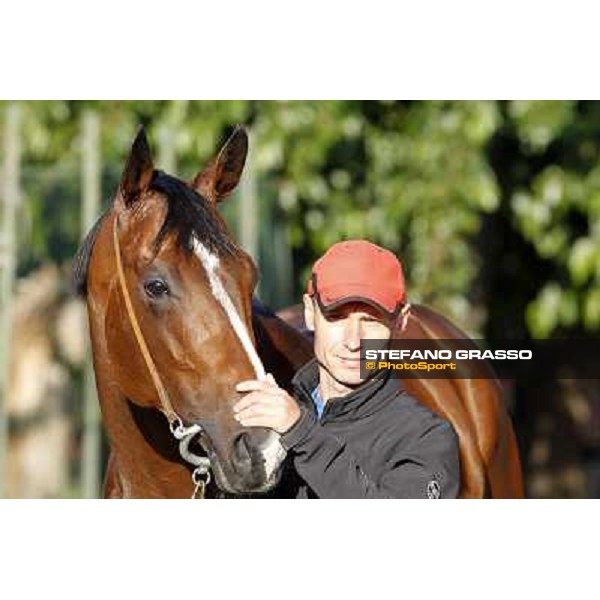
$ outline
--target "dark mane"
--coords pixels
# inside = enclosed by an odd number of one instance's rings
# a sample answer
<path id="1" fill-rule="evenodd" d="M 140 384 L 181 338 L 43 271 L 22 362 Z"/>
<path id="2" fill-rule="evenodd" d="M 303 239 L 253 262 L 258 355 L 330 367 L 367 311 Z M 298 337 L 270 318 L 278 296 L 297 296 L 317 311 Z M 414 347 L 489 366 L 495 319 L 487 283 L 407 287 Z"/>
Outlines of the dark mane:
<path id="1" fill-rule="evenodd" d="M 185 183 L 160 171 L 156 171 L 153 179 L 150 188 L 165 194 L 168 200 L 168 210 L 167 215 L 156 240 L 157 248 L 161 245 L 168 233 L 174 233 L 177 237 L 178 244 L 187 251 L 192 252 L 191 238 L 193 234 L 213 252 L 218 255 L 227 254 L 236 254 L 238 250 L 227 234 L 224 224 L 220 216 L 208 201 Z"/>
<path id="2" fill-rule="evenodd" d="M 234 255 L 239 251 L 229 237 L 220 215 L 215 211 L 207 200 L 186 184 L 174 177 L 159 171 L 155 171 L 149 190 L 159 191 L 166 196 L 168 204 L 167 214 L 155 242 L 157 250 L 171 232 L 176 236 L 177 244 L 187 252 L 192 252 L 192 235 L 195 236 L 213 252 L 218 255 L 228 254 Z M 76 254 L 72 269 L 72 278 L 74 289 L 78 295 L 85 296 L 87 292 L 87 280 L 90 260 L 97 234 L 105 218 L 109 214 L 110 209 L 101 215 L 85 238 Z"/>
<path id="3" fill-rule="evenodd" d="M 104 220 L 111 211 L 107 210 L 100 216 L 84 239 L 75 256 L 72 267 L 72 283 L 75 293 L 80 296 L 85 297 L 87 290 L 87 275 L 92 252 L 98 232 Z"/>

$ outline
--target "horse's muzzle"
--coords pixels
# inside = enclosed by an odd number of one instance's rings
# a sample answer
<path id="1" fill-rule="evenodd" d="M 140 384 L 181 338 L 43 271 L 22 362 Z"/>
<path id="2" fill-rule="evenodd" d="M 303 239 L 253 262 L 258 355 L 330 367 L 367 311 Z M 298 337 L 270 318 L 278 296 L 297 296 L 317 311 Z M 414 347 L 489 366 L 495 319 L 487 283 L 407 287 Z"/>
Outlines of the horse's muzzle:
<path id="1" fill-rule="evenodd" d="M 280 468 L 286 453 L 279 441 L 279 435 L 271 430 L 264 428 L 254 428 L 237 436 L 234 440 L 231 457 L 231 463 L 240 480 L 238 486 L 248 491 L 264 492 L 273 487 L 279 478 Z"/>

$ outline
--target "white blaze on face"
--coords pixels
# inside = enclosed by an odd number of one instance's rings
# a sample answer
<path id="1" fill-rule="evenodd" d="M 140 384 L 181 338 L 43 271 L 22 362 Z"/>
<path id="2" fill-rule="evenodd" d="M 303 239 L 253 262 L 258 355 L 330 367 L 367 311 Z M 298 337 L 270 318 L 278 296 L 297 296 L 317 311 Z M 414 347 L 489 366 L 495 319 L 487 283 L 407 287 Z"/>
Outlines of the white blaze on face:
<path id="1" fill-rule="evenodd" d="M 219 264 L 219 258 L 211 252 L 193 235 L 193 244 L 194 252 L 201 262 L 205 269 L 207 274 L 213 295 L 223 308 L 249 359 L 254 369 L 258 379 L 263 379 L 266 375 L 264 367 L 258 355 L 246 328 L 219 277 L 217 271 Z"/>
<path id="2" fill-rule="evenodd" d="M 212 293 L 223 308 L 253 367 L 258 379 L 264 379 L 266 375 L 264 367 L 253 344 L 248 332 L 231 299 L 220 280 L 217 270 L 219 266 L 219 258 L 205 247 L 194 235 L 193 244 L 194 252 L 202 264 L 207 274 Z M 286 453 L 281 444 L 279 435 L 273 432 L 272 441 L 263 451 L 264 467 L 267 480 L 270 480 L 273 474 L 278 468 L 285 457 Z"/>

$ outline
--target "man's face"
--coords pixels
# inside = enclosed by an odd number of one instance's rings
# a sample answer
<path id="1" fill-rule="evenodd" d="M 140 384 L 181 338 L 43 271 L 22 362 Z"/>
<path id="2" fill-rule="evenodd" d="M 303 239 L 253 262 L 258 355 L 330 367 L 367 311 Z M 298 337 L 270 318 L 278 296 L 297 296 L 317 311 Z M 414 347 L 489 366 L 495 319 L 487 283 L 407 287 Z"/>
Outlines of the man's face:
<path id="1" fill-rule="evenodd" d="M 338 382 L 350 388 L 354 387 L 363 382 L 360 376 L 360 339 L 366 339 L 390 340 L 391 329 L 384 315 L 369 305 L 359 302 L 354 302 L 343 305 L 331 312 L 323 313 L 318 304 L 306 294 L 304 298 L 305 312 L 305 320 L 308 327 L 314 331 L 314 349 L 317 360 L 324 369 Z"/>

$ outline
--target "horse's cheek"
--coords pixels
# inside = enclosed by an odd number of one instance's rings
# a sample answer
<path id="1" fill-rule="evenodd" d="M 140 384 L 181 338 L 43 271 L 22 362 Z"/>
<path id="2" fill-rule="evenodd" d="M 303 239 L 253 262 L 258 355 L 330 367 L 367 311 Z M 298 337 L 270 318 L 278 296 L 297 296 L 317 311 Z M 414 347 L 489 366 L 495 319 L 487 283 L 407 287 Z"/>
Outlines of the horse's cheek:
<path id="1" fill-rule="evenodd" d="M 148 374 L 148 369 L 145 364 L 126 311 L 120 295 L 113 293 L 110 298 L 107 307 L 105 329 L 108 355 L 114 379 L 123 393 L 136 404 L 150 406 L 154 404 L 153 399 L 156 395 L 153 390 L 151 380 Z"/>

